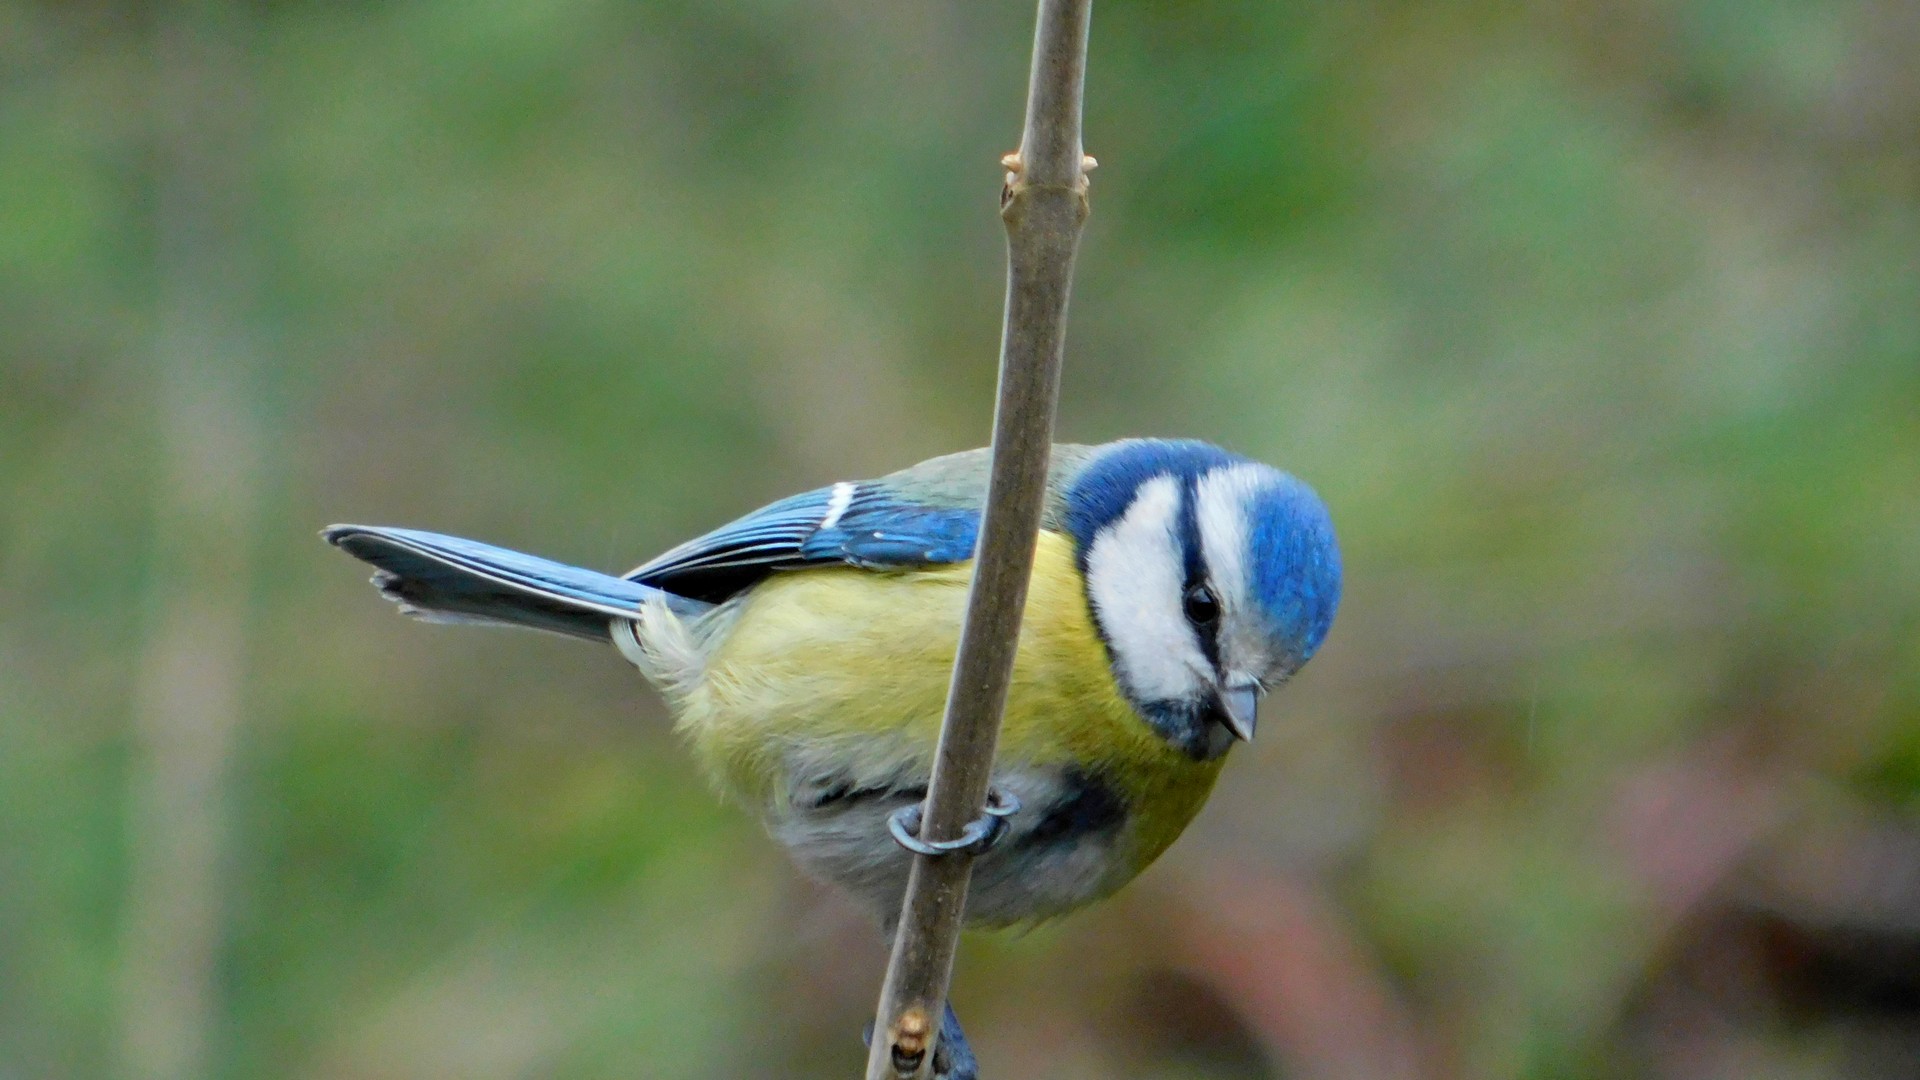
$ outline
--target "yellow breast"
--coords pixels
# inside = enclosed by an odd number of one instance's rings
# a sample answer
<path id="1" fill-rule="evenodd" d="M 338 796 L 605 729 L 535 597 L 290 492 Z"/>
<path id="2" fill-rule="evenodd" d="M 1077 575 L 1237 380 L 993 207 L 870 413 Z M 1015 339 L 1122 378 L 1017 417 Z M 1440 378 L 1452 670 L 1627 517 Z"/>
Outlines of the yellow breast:
<path id="1" fill-rule="evenodd" d="M 832 568 L 776 574 L 741 598 L 707 655 L 701 676 L 674 697 L 679 726 L 703 767 L 724 787 L 776 815 L 784 809 L 795 776 L 833 768 L 858 787 L 924 782 L 931 765 L 971 576 L 971 563 L 898 572 Z M 1039 541 L 997 760 L 1000 767 L 1074 767 L 1099 771 L 1130 806 L 1136 870 L 1170 844 L 1206 799 L 1221 763 L 1192 761 L 1155 734 L 1121 694 L 1091 619 L 1069 538 L 1043 531 Z"/>

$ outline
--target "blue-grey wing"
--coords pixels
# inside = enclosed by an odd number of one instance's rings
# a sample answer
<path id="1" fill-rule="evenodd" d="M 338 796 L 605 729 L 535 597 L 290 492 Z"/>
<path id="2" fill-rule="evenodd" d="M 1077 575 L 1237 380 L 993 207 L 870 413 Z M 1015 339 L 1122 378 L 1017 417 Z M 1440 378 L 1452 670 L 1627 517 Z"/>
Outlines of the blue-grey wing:
<path id="1" fill-rule="evenodd" d="M 912 501 L 885 485 L 874 483 L 843 483 L 789 497 L 676 547 L 625 575 L 627 579 L 692 599 L 718 603 L 777 571 L 838 564 L 880 570 L 953 563 L 971 559 L 978 531 L 977 509 L 929 506 Z"/>

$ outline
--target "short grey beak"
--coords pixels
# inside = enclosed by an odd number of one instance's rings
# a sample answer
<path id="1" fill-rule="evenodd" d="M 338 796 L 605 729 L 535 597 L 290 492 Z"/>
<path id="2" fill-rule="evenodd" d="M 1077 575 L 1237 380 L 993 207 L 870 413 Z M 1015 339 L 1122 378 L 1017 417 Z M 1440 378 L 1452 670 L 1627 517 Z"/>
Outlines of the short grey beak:
<path id="1" fill-rule="evenodd" d="M 1254 688 L 1243 687 L 1224 690 L 1220 696 L 1220 703 L 1228 728 L 1237 739 L 1250 742 L 1256 734 L 1258 695 Z"/>

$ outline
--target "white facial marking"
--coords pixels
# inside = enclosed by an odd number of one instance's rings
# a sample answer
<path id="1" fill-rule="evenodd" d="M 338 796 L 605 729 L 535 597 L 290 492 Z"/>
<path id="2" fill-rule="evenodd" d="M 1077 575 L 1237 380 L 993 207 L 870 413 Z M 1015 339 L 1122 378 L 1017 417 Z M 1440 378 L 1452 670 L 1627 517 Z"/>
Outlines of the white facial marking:
<path id="1" fill-rule="evenodd" d="M 1177 528 L 1182 493 L 1174 477 L 1158 476 L 1141 485 L 1124 515 L 1098 532 L 1088 556 L 1088 587 L 1093 606 L 1110 643 L 1121 680 L 1141 702 L 1192 698 L 1202 685 L 1200 673 L 1209 670 L 1195 634 L 1182 611 L 1184 564 Z"/>
<path id="2" fill-rule="evenodd" d="M 1252 614 L 1255 604 L 1249 560 L 1248 507 L 1257 494 L 1280 479 L 1269 467 L 1248 463 L 1213 470 L 1200 478 L 1196 486 L 1196 522 L 1202 548 L 1202 557 L 1224 613 L 1218 640 L 1222 664 L 1232 680 L 1236 673 L 1259 677 L 1270 664 L 1269 647 Z"/>
<path id="3" fill-rule="evenodd" d="M 834 485 L 831 492 L 826 513 L 819 526 L 822 530 L 832 528 L 837 523 L 849 507 L 856 491 L 856 484 L 849 482 L 841 482 Z"/>

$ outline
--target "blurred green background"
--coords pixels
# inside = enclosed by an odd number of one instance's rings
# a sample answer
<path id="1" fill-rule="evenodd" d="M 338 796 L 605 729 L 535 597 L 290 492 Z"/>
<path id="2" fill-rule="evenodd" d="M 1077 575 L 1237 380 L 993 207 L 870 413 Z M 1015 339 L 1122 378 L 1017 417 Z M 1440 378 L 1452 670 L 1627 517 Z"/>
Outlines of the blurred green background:
<path id="1" fill-rule="evenodd" d="M 423 525 L 615 571 L 773 497 L 985 441 L 1003 280 L 997 158 L 1017 141 L 1033 12 L 1029 4 L 503 0 L 134 4 L 0 1 L 0 1077 L 854 1077 L 884 955 L 864 918 L 794 873 L 753 822 L 706 791 L 667 731 L 660 705 L 613 653 L 533 635 L 420 625 L 396 617 L 314 532 L 336 519 Z M 1895 0 L 1359 3 L 1101 3 L 1094 20 L 1086 141 L 1101 160 L 1074 304 L 1061 437 L 1190 434 L 1283 465 L 1319 487 L 1343 531 L 1350 590 L 1325 652 L 1287 691 L 1187 838 L 1119 899 L 1031 934 L 967 939 L 954 993 L 991 1077 L 1920 1077 L 1920 65 L 1920 7 Z"/>

